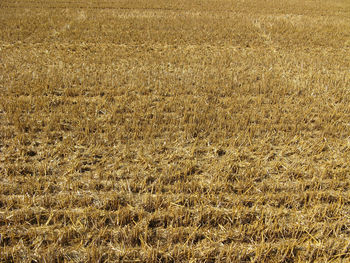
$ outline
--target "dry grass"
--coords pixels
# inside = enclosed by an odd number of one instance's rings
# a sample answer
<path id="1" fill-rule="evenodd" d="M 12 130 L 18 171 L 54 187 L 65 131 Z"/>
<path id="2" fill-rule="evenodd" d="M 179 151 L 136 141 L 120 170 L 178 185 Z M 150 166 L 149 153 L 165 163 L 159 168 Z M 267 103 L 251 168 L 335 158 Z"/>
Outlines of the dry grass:
<path id="1" fill-rule="evenodd" d="M 350 257 L 350 3 L 345 0 L 206 0 L 68 1 L 0 0 L 0 262 L 319 262 L 348 262 Z"/>

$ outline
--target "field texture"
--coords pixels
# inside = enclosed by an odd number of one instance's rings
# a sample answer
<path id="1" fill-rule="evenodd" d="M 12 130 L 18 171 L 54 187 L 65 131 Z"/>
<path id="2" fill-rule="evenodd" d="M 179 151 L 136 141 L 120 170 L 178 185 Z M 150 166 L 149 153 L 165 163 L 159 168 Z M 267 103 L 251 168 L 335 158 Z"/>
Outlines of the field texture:
<path id="1" fill-rule="evenodd" d="M 0 262 L 350 262 L 350 1 L 344 0 L 145 0 L 126 1 L 0 0 Z"/>

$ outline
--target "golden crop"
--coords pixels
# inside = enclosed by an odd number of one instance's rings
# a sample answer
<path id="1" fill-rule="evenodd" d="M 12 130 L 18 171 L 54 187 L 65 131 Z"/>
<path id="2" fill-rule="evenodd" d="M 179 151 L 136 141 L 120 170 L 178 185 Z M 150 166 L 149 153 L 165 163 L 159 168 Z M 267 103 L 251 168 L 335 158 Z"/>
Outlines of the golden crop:
<path id="1" fill-rule="evenodd" d="M 346 0 L 122 0 L 116 1 L 76 0 L 0 0 L 0 262 L 346 262 L 350 260 L 350 3 Z"/>

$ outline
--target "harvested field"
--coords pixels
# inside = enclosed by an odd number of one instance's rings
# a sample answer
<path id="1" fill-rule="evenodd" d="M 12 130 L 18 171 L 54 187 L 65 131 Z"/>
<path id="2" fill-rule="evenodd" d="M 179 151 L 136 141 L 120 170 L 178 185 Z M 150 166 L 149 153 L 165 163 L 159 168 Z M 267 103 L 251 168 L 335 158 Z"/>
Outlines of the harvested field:
<path id="1" fill-rule="evenodd" d="M 350 2 L 346 0 L 140 0 L 130 1 L 0 0 L 0 262 L 350 262 Z"/>

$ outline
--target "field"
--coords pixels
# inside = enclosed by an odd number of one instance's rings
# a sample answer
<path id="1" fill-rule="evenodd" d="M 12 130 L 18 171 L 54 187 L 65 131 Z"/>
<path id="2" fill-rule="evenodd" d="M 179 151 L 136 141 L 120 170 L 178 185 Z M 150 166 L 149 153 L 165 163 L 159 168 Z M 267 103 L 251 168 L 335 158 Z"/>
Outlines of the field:
<path id="1" fill-rule="evenodd" d="M 117 0 L 110 1 L 83 0 L 0 0 L 0 262 L 350 262 L 350 2 L 346 0 Z"/>

